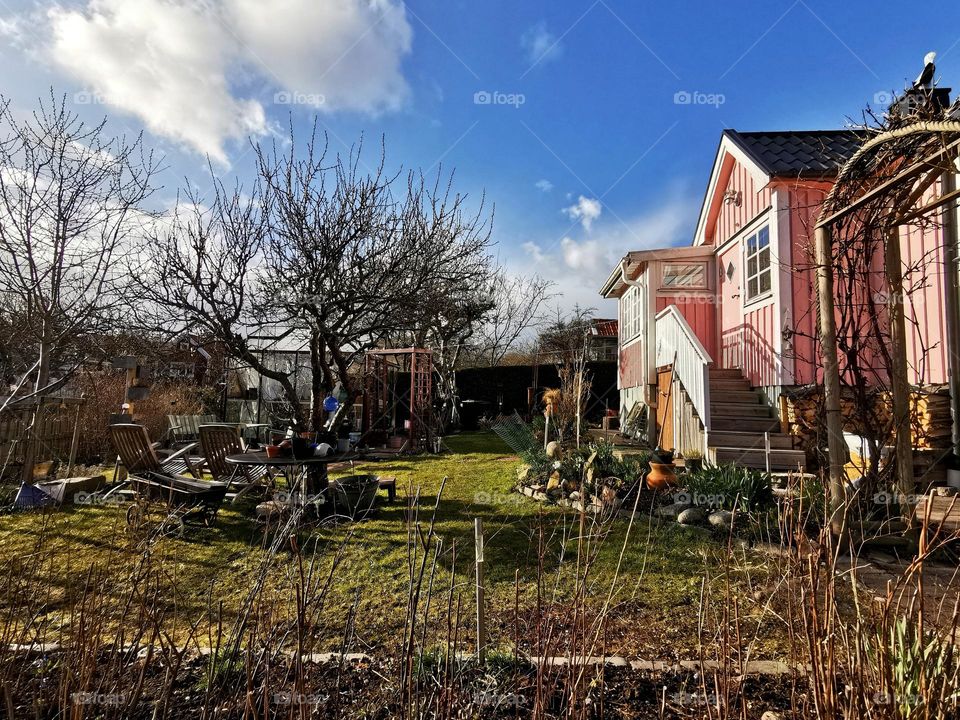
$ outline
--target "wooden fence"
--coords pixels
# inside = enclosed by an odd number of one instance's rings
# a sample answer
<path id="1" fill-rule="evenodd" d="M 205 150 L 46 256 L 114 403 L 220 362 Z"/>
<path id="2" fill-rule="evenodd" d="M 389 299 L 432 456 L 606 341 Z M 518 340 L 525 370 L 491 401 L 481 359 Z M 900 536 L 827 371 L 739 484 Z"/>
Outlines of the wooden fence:
<path id="1" fill-rule="evenodd" d="M 33 443 L 35 450 L 34 457 L 36 464 L 51 461 L 67 462 L 69 456 L 78 406 L 84 402 L 81 398 L 46 398 L 41 405 L 34 427 L 34 404 L 6 410 L 0 413 L 0 477 L 10 479 L 20 476 L 28 443 Z"/>

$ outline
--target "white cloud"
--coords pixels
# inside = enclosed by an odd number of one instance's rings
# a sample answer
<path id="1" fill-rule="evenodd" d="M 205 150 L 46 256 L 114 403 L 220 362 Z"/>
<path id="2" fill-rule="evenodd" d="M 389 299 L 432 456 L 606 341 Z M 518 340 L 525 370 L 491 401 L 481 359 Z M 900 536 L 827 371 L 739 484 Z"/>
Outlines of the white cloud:
<path id="1" fill-rule="evenodd" d="M 0 37 L 3 37 L 14 43 L 19 44 L 23 39 L 23 18 L 16 16 L 6 18 L 0 17 Z"/>
<path id="2" fill-rule="evenodd" d="M 548 193 L 553 190 L 554 186 L 552 182 L 546 179 L 542 179 L 535 182 L 535 187 L 544 193 Z"/>
<path id="3" fill-rule="evenodd" d="M 537 64 L 557 59 L 562 55 L 563 47 L 556 36 L 547 29 L 545 22 L 541 21 L 527 30 L 521 37 L 521 46 L 525 50 L 528 61 L 532 64 Z"/>
<path id="4" fill-rule="evenodd" d="M 305 95 L 323 97 L 320 110 L 329 111 L 344 110 L 374 113 L 399 109 L 407 96 L 409 89 L 401 71 L 401 60 L 411 49 L 412 33 L 403 4 L 395 0 L 342 0 L 322 2 L 315 0 L 281 0 L 270 2 L 259 0 L 224 0 L 229 20 L 238 33 L 241 49 L 262 75 L 273 78 L 287 90 Z"/>
<path id="5" fill-rule="evenodd" d="M 602 212 L 602 206 L 599 200 L 592 198 L 588 198 L 581 195 L 575 204 L 564 209 L 564 213 L 574 220 L 579 221 L 586 230 L 590 231 L 594 221 L 598 219 Z"/>
<path id="6" fill-rule="evenodd" d="M 598 293 L 599 288 L 623 256 L 629 251 L 671 247 L 690 243 L 699 206 L 695 196 L 686 196 L 679 192 L 654 209 L 622 220 L 610 218 L 597 225 L 589 238 L 582 239 L 566 236 L 558 241 L 528 241 L 522 246 L 523 256 L 515 262 L 519 270 L 536 273 L 555 282 L 563 309 L 570 309 L 576 304 L 586 307 L 600 308 L 601 315 L 616 310 L 605 305 Z"/>
<path id="7" fill-rule="evenodd" d="M 593 274 L 608 264 L 603 250 L 596 240 L 589 240 L 578 242 L 568 237 L 564 237 L 560 243 L 560 247 L 564 264 L 571 270 L 587 272 Z"/>
<path id="8" fill-rule="evenodd" d="M 137 117 L 152 131 L 226 162 L 225 142 L 268 132 L 269 126 L 264 105 L 237 85 L 266 85 L 276 97 L 316 106 L 321 112 L 354 111 L 375 113 L 399 109 L 409 92 L 400 64 L 412 45 L 412 31 L 400 0 L 341 0 L 321 3 L 314 0 L 279 0 L 269 3 L 253 0 L 88 0 L 80 9 L 54 6 L 48 11 L 50 42 L 47 51 L 55 65 L 91 91 L 91 97 Z"/>
<path id="9" fill-rule="evenodd" d="M 522 246 L 523 249 L 535 263 L 540 263 L 545 262 L 547 258 L 542 249 L 537 243 L 531 242 L 525 242 Z"/>

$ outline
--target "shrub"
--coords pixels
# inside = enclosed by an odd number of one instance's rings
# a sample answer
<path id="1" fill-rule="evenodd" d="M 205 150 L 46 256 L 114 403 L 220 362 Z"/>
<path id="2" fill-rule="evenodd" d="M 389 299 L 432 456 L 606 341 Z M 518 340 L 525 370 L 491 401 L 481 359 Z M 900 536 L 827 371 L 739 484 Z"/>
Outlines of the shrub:
<path id="1" fill-rule="evenodd" d="M 598 441 L 589 445 L 589 453 L 594 456 L 592 464 L 594 471 L 594 476 L 598 478 L 613 476 L 619 476 L 619 472 L 622 467 L 621 463 L 614 454 L 615 446 L 604 438 Z"/>
<path id="2" fill-rule="evenodd" d="M 686 488 L 694 504 L 732 510 L 737 509 L 745 511 L 759 510 L 771 505 L 773 500 L 771 479 L 768 473 L 740 467 L 730 464 L 705 467 L 686 476 Z"/>
<path id="3" fill-rule="evenodd" d="M 109 414 L 120 412 L 123 403 L 126 383 L 123 373 L 119 372 L 91 373 L 79 376 L 74 383 L 76 391 L 83 394 L 85 400 L 79 416 L 79 437 L 77 461 L 83 463 L 106 461 L 114 456 L 108 430 Z M 135 404 L 135 419 L 147 428 L 151 440 L 160 441 L 169 428 L 167 414 L 203 414 L 210 393 L 208 389 L 180 381 L 159 381 L 152 384 L 149 397 Z"/>
<path id="4" fill-rule="evenodd" d="M 542 446 L 535 445 L 528 450 L 523 451 L 519 453 L 521 460 L 531 468 L 531 475 L 539 477 L 545 477 L 549 475 L 552 470 L 552 465 L 553 461 L 547 456 Z"/>

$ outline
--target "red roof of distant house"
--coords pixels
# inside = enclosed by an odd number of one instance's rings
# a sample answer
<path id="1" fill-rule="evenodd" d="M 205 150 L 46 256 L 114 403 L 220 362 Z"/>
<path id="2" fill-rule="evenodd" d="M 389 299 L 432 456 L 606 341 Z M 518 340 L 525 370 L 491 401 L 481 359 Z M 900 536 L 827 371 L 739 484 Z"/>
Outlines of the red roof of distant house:
<path id="1" fill-rule="evenodd" d="M 599 337 L 618 337 L 618 321 L 614 319 L 593 319 L 593 334 Z"/>

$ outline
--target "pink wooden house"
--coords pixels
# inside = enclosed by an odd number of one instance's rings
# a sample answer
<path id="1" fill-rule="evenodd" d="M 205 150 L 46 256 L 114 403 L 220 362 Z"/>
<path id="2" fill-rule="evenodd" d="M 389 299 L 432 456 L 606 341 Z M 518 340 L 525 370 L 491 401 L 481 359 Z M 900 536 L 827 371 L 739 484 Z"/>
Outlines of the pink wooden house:
<path id="1" fill-rule="evenodd" d="M 657 426 L 665 426 L 663 446 L 703 452 L 711 461 L 734 461 L 759 467 L 796 468 L 805 457 L 780 430 L 776 401 L 784 388 L 816 382 L 819 364 L 814 351 L 816 308 L 814 273 L 809 257 L 814 222 L 839 167 L 862 143 L 855 131 L 741 132 L 726 130 L 721 137 L 691 245 L 627 253 L 600 289 L 604 297 L 618 299 L 620 324 L 619 376 L 622 414 L 626 415 L 637 402 L 656 408 Z M 935 227 L 902 235 L 904 262 L 923 257 L 927 283 L 908 309 L 917 321 L 909 351 L 913 384 L 946 384 L 949 370 L 943 303 L 942 231 Z"/>

